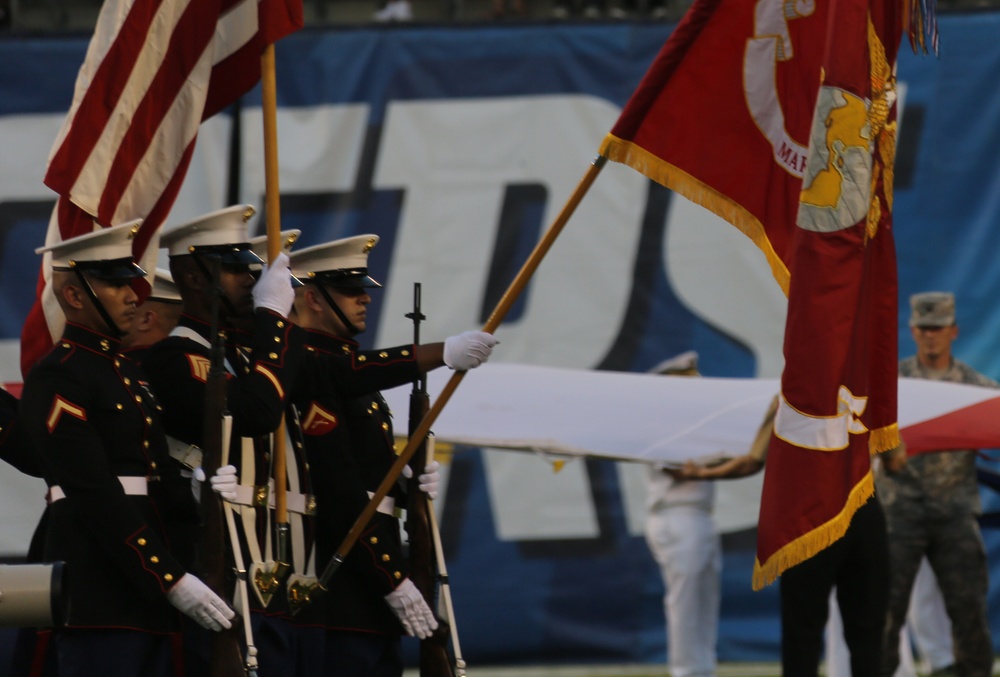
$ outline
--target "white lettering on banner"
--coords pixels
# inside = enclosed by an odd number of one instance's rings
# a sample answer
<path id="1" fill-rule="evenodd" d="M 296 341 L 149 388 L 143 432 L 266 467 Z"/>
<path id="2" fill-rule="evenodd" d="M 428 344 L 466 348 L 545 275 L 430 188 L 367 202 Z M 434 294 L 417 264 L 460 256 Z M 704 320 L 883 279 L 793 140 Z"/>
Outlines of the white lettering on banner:
<path id="1" fill-rule="evenodd" d="M 605 100 L 587 96 L 567 95 L 455 101 L 397 102 L 388 107 L 374 179 L 375 189 L 405 188 L 404 208 L 386 286 L 377 344 L 388 345 L 410 340 L 409 324 L 398 320 L 412 307 L 412 282 L 422 282 L 424 303 L 430 311 L 424 335 L 437 338 L 478 326 L 505 189 L 510 184 L 540 184 L 548 193 L 542 227 L 547 229 L 592 161 L 598 141 L 613 124 L 620 110 Z M 595 366 L 613 345 L 627 307 L 646 196 L 646 179 L 625 167 L 607 165 L 538 269 L 524 295 L 526 303 L 523 315 L 502 325 L 497 333 L 503 343 L 494 360 L 584 368 Z"/>
<path id="2" fill-rule="evenodd" d="M 783 342 L 787 300 L 774 279 L 763 253 L 740 231 L 716 215 L 679 196 L 674 196 L 669 212 L 663 253 L 664 265 L 671 287 L 690 310 L 712 326 L 750 347 L 756 360 L 756 377 L 767 378 L 779 376 L 783 368 Z"/>
<path id="3" fill-rule="evenodd" d="M 297 193 L 346 192 L 354 188 L 370 114 L 370 105 L 365 103 L 278 109 L 277 120 L 279 131 L 281 192 Z M 244 173 L 242 191 L 252 202 L 265 193 L 264 165 L 260 160 L 263 156 L 263 135 L 244 133 L 243 164 Z M 258 107 L 244 113 L 244 129 L 257 130 L 262 128 L 262 114 Z"/>

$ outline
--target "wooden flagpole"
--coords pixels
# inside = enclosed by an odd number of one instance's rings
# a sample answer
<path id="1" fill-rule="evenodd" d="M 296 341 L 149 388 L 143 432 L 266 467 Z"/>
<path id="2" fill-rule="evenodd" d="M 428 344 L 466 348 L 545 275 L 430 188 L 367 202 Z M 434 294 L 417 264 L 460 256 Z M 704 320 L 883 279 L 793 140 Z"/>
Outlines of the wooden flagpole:
<path id="1" fill-rule="evenodd" d="M 276 109 L 277 99 L 275 48 L 273 43 L 266 47 L 261 56 L 262 110 L 263 116 L 265 179 L 265 210 L 268 262 L 272 263 L 281 251 L 281 222 Z M 288 562 L 287 551 L 289 527 L 287 509 L 287 478 L 285 438 L 285 420 L 283 416 L 281 422 L 273 437 L 273 471 L 275 486 L 275 520 L 277 531 L 275 556 L 279 567 Z"/>
<path id="2" fill-rule="evenodd" d="M 346 536 L 320 578 L 319 585 L 321 589 L 326 590 L 333 575 L 373 516 L 379 504 L 392 488 L 402 471 L 428 434 L 432 426 L 465 375 L 465 371 L 456 371 L 449 380 L 409 439 L 407 444 Z M 554 221 L 527 259 L 488 318 L 482 330 L 493 334 L 519 296 L 564 227 L 606 163 L 607 157 L 598 154 Z"/>

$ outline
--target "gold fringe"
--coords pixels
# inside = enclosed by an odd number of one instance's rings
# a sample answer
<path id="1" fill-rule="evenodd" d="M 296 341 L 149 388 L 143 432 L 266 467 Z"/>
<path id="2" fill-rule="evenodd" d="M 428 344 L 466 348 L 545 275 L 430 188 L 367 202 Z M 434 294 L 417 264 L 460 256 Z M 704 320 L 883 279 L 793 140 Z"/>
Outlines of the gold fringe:
<path id="1" fill-rule="evenodd" d="M 900 445 L 901 441 L 899 430 L 898 423 L 894 423 L 888 426 L 870 431 L 869 438 L 869 453 L 873 455 L 894 449 Z"/>
<path id="2" fill-rule="evenodd" d="M 665 161 L 635 143 L 608 134 L 602 142 L 599 153 L 610 160 L 624 164 L 709 210 L 733 225 L 746 235 L 761 249 L 769 263 L 774 277 L 786 296 L 788 295 L 790 273 L 774 250 L 760 221 L 739 204 L 675 166 Z"/>
<path id="3" fill-rule="evenodd" d="M 855 512 L 871 498 L 874 493 L 873 475 L 869 471 L 850 492 L 844 507 L 839 514 L 826 523 L 785 545 L 762 564 L 755 560 L 752 586 L 755 591 L 773 583 L 785 570 L 815 555 L 844 535 Z"/>

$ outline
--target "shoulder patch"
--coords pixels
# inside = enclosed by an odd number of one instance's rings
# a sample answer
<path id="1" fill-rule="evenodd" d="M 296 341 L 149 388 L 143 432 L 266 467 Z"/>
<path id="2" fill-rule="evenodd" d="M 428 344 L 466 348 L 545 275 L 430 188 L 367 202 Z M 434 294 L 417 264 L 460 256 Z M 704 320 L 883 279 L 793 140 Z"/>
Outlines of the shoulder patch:
<path id="1" fill-rule="evenodd" d="M 47 419 L 47 428 L 50 434 L 57 427 L 63 413 L 66 413 L 82 421 L 86 421 L 87 418 L 85 409 L 66 400 L 57 394 L 53 400 L 53 404 Z"/>
<path id="2" fill-rule="evenodd" d="M 191 376 L 197 380 L 204 383 L 207 382 L 211 367 L 211 363 L 209 359 L 201 355 L 188 353 L 186 354 L 191 370 Z"/>
<path id="3" fill-rule="evenodd" d="M 301 422 L 303 434 L 313 436 L 318 436 L 326 434 L 330 432 L 338 426 L 339 420 L 335 413 L 330 412 L 313 402 L 309 410 Z"/>

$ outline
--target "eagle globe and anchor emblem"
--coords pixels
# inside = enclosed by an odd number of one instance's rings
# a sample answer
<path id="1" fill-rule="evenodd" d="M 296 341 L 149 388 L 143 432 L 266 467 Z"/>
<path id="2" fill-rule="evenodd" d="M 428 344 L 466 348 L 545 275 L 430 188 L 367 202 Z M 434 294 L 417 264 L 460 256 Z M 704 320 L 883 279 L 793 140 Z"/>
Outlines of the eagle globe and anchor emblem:
<path id="1" fill-rule="evenodd" d="M 880 151 L 875 158 L 893 158 L 897 123 L 889 121 L 889 113 L 896 98 L 895 75 L 886 60 L 885 51 L 869 20 L 868 37 L 871 60 L 872 100 L 865 99 L 839 88 L 823 85 L 819 92 L 809 140 L 814 150 L 792 138 L 786 130 L 785 118 L 777 88 L 776 74 L 780 64 L 796 58 L 789 22 L 813 16 L 818 0 L 757 0 L 754 12 L 754 36 L 747 41 L 744 58 L 744 90 L 750 115 L 771 146 L 774 160 L 783 170 L 802 180 L 798 227 L 816 232 L 831 232 L 851 227 L 865 218 L 869 237 L 873 237 L 881 207 L 873 187 L 881 175 L 891 171 L 880 159 L 872 160 L 875 143 Z M 886 191 L 886 208 L 891 210 L 891 191 Z"/>

